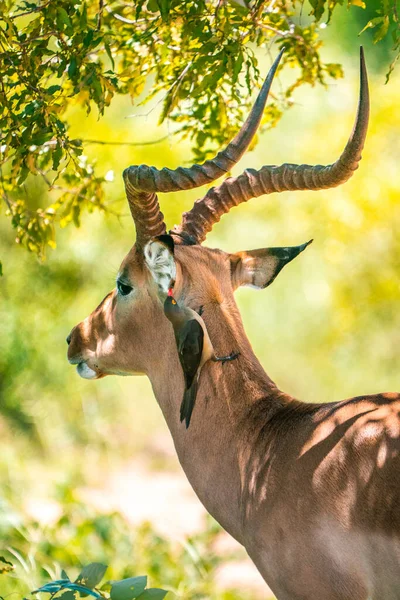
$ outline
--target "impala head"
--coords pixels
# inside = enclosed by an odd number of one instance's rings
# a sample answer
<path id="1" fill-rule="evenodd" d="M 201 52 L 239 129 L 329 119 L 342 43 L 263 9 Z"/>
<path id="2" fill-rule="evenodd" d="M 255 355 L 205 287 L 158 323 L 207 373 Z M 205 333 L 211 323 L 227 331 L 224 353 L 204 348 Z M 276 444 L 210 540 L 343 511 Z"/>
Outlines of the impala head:
<path id="1" fill-rule="evenodd" d="M 187 168 L 158 170 L 144 165 L 130 167 L 124 171 L 126 194 L 136 229 L 136 243 L 125 258 L 118 272 L 116 288 L 108 294 L 92 314 L 74 328 L 68 337 L 68 358 L 72 364 L 77 364 L 78 373 L 84 378 L 98 378 L 108 374 L 148 373 L 159 360 L 161 349 L 173 341 L 173 331 L 163 312 L 163 303 L 171 280 L 176 280 L 175 296 L 194 309 L 204 307 L 209 333 L 213 337 L 213 317 L 225 315 L 234 329 L 239 318 L 233 296 L 235 289 L 243 284 L 263 289 L 272 282 L 283 267 L 303 250 L 308 244 L 286 248 L 269 248 L 231 254 L 201 246 L 207 234 L 226 212 L 238 204 L 260 195 L 288 190 L 317 190 L 336 186 L 348 180 L 357 168 L 366 135 L 369 111 L 368 85 L 363 55 L 361 50 L 361 78 L 359 104 L 354 129 L 340 158 L 330 166 L 318 166 L 286 164 L 279 166 L 264 166 L 259 171 L 248 169 L 240 177 L 226 179 L 221 185 L 211 188 L 182 218 L 182 222 L 166 235 L 166 228 L 156 193 L 191 189 L 211 182 L 230 171 L 248 147 L 259 125 L 270 87 L 282 53 L 278 57 L 270 71 L 247 120 L 232 142 L 212 160 Z"/>

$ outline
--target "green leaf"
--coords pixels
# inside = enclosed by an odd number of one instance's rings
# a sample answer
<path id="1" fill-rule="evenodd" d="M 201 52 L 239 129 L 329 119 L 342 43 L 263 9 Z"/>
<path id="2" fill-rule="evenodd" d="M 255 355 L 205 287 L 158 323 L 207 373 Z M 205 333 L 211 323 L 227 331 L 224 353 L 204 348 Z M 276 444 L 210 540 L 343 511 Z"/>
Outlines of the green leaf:
<path id="1" fill-rule="evenodd" d="M 31 139 L 31 143 L 38 146 L 42 145 L 54 137 L 54 133 L 52 129 L 48 128 L 44 128 L 34 134 Z"/>
<path id="2" fill-rule="evenodd" d="M 4 556 L 0 556 L 0 574 L 6 573 L 11 571 L 14 569 L 14 565 L 3 557 Z M 3 274 L 2 267 L 2 263 L 0 260 L 0 276 L 4 275 Z"/>
<path id="3" fill-rule="evenodd" d="M 320 20 L 324 12 L 325 8 L 325 0 L 310 0 L 310 3 L 313 9 L 311 12 L 315 17 L 316 21 Z"/>
<path id="4" fill-rule="evenodd" d="M 111 600 L 133 600 L 139 597 L 145 589 L 147 584 L 147 576 L 137 576 L 139 577 L 134 577 L 115 582 L 113 582 L 111 590 L 110 595 Z"/>
<path id="5" fill-rule="evenodd" d="M 62 155 L 63 154 L 61 145 L 59 141 L 58 140 L 55 150 L 52 152 L 53 170 L 57 170 L 59 166 Z"/>
<path id="6" fill-rule="evenodd" d="M 21 169 L 18 177 L 17 182 L 18 185 L 22 185 L 26 179 L 30 171 L 29 170 L 28 168 L 24 163 L 21 167 Z"/>
<path id="7" fill-rule="evenodd" d="M 375 27 L 384 21 L 384 17 L 376 17 L 372 19 L 371 19 L 360 32 L 359 35 L 361 35 L 366 29 Z"/>
<path id="8" fill-rule="evenodd" d="M 61 595 L 57 596 L 58 600 L 76 600 L 77 598 L 76 592 L 75 592 L 71 590 L 66 590 L 63 592 L 61 592 Z"/>
<path id="9" fill-rule="evenodd" d="M 157 588 L 150 588 L 146 590 L 141 594 L 141 595 L 137 597 L 137 600 L 162 600 L 166 596 L 168 592 L 164 590 Z"/>
<path id="10" fill-rule="evenodd" d="M 142 10 L 144 3 L 145 5 L 146 0 L 137 0 L 136 5 L 136 15 L 135 13 L 136 20 L 139 19 L 140 14 Z"/>
<path id="11" fill-rule="evenodd" d="M 157 0 L 148 0 L 147 6 L 147 10 L 154 13 L 159 11 L 159 7 L 158 2 Z"/>
<path id="12" fill-rule="evenodd" d="M 110 46 L 108 42 L 105 42 L 104 46 L 107 54 L 111 62 L 113 70 L 115 70 L 115 63 L 112 55 Z"/>
<path id="13" fill-rule="evenodd" d="M 74 77 L 77 72 L 77 61 L 75 56 L 72 56 L 68 67 L 68 74 L 71 79 Z"/>
<path id="14" fill-rule="evenodd" d="M 87 7 L 85 3 L 82 8 L 82 10 L 79 21 L 81 29 L 84 30 L 87 28 Z"/>
<path id="15" fill-rule="evenodd" d="M 57 85 L 53 85 L 46 89 L 48 94 L 52 95 L 56 92 L 62 89 L 61 86 Z"/>
<path id="16" fill-rule="evenodd" d="M 243 63 L 244 58 L 243 53 L 240 49 L 239 52 L 236 58 L 235 63 L 233 68 L 232 79 L 232 83 L 236 83 L 238 79 Z"/>
<path id="17" fill-rule="evenodd" d="M 35 594 L 40 592 L 44 592 L 54 594 L 61 591 L 66 590 L 70 590 L 79 592 L 82 597 L 89 595 L 97 599 L 104 598 L 97 592 L 92 590 L 86 586 L 79 583 L 71 583 L 70 581 L 61 580 L 57 581 L 50 582 L 46 584 L 31 593 Z"/>
<path id="18" fill-rule="evenodd" d="M 99 563 L 91 563 L 83 568 L 80 574 L 75 582 L 86 586 L 87 588 L 92 589 L 102 580 L 106 571 L 108 567 L 106 565 Z"/>
<path id="19" fill-rule="evenodd" d="M 158 0 L 157 2 L 160 10 L 161 16 L 163 21 L 168 21 L 168 19 L 170 8 L 170 0 Z"/>
<path id="20" fill-rule="evenodd" d="M 225 63 L 221 63 L 213 72 L 205 76 L 197 87 L 191 92 L 191 97 L 194 98 L 198 96 L 206 89 L 213 89 L 216 83 L 223 75 L 225 71 Z"/>
<path id="21" fill-rule="evenodd" d="M 61 590 L 62 589 L 61 585 L 56 582 L 51 582 L 49 583 L 44 585 L 31 593 L 35 594 L 40 592 L 55 593 Z"/>
<path id="22" fill-rule="evenodd" d="M 330 77 L 335 78 L 333 79 L 341 78 L 344 76 L 343 69 L 341 65 L 336 63 L 326 63 L 325 66 L 326 71 Z"/>
<path id="23" fill-rule="evenodd" d="M 386 76 L 385 84 L 387 84 L 388 83 L 392 73 L 393 73 L 396 64 L 400 57 L 400 52 L 398 52 L 396 56 L 390 65 L 387 73 Z"/>
<path id="24" fill-rule="evenodd" d="M 246 1 L 244 0 L 228 0 L 229 2 L 230 3 L 239 7 L 243 9 L 243 8 L 248 10 L 248 6 Z"/>
<path id="25" fill-rule="evenodd" d="M 86 49 L 87 47 L 88 49 L 91 44 L 94 36 L 94 31 L 93 29 L 89 29 L 88 33 L 85 36 L 83 40 L 83 45 L 84 45 Z"/>
<path id="26" fill-rule="evenodd" d="M 376 43 L 382 40 L 386 35 L 388 31 L 389 25 L 389 16 L 385 15 L 383 24 L 379 28 L 375 33 L 374 35 L 373 42 Z"/>
<path id="27" fill-rule="evenodd" d="M 60 29 L 63 30 L 64 26 L 67 28 L 71 28 L 72 24 L 69 16 L 65 9 L 61 7 L 57 7 L 57 24 Z"/>

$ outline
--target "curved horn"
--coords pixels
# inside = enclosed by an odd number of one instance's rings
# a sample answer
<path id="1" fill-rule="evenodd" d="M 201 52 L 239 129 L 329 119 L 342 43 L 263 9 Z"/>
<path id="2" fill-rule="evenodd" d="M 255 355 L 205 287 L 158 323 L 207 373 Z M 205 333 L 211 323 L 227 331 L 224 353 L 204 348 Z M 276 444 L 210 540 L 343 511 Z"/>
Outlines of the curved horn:
<path id="1" fill-rule="evenodd" d="M 136 227 L 137 237 L 136 244 L 141 248 L 149 238 L 165 233 L 165 226 L 162 213 L 161 213 L 156 192 L 168 192 L 191 189 L 212 182 L 229 171 L 239 161 L 251 142 L 259 126 L 264 108 L 273 79 L 283 53 L 283 49 L 272 66 L 247 119 L 239 132 L 223 151 L 217 154 L 215 158 L 207 161 L 201 165 L 196 164 L 189 168 L 178 167 L 175 171 L 165 168 L 161 170 L 144 165 L 138 165 L 128 167 L 123 174 L 128 202 Z"/>
<path id="2" fill-rule="evenodd" d="M 279 166 L 267 165 L 258 170 L 248 169 L 240 176 L 225 180 L 220 186 L 211 188 L 203 198 L 196 201 L 193 207 L 188 213 L 183 213 L 182 224 L 173 231 L 179 234 L 189 236 L 193 243 L 201 243 L 217 221 L 233 207 L 252 198 L 271 193 L 292 190 L 317 190 L 334 187 L 347 181 L 358 167 L 367 131 L 369 115 L 369 99 L 368 82 L 363 50 L 361 46 L 360 51 L 360 88 L 358 110 L 352 133 L 342 154 L 336 162 L 327 166 L 318 165 L 314 166 L 307 165 L 285 164 Z"/>

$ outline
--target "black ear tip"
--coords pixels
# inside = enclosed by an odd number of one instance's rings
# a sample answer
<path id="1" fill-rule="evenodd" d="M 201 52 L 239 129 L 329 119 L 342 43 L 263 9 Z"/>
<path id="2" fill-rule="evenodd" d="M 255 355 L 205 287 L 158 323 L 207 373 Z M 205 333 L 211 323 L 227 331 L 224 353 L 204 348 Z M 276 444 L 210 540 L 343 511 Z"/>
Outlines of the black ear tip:
<path id="1" fill-rule="evenodd" d="M 174 242 L 172 236 L 167 234 L 163 234 L 158 236 L 154 238 L 162 243 L 170 250 L 171 254 L 174 254 Z"/>
<path id="2" fill-rule="evenodd" d="M 299 246 L 299 251 L 301 252 L 303 251 L 314 241 L 313 238 L 311 239 L 307 242 Z"/>

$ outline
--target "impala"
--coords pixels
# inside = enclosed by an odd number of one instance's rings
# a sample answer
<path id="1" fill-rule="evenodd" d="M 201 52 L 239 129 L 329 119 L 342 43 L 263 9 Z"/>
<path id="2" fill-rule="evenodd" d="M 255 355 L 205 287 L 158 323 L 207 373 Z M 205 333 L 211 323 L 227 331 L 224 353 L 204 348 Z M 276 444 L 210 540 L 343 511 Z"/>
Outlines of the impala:
<path id="1" fill-rule="evenodd" d="M 116 286 L 89 317 L 76 326 L 68 337 L 68 357 L 83 378 L 96 379 L 111 374 L 147 374 L 172 436 L 181 465 L 201 502 L 228 532 L 242 544 L 279 600 L 400 600 L 400 523 L 399 394 L 389 393 L 358 397 L 335 403 L 310 404 L 299 401 L 279 390 L 260 365 L 246 336 L 233 293 L 242 284 L 264 289 L 274 280 L 281 268 L 307 246 L 251 250 L 231 254 L 201 245 L 214 224 L 235 205 L 261 195 L 288 190 L 317 190 L 336 186 L 351 178 L 360 161 L 368 124 L 369 101 L 366 69 L 361 49 L 359 106 L 353 131 L 340 158 L 328 167 L 288 164 L 251 169 L 212 188 L 182 218 L 182 222 L 170 232 L 175 244 L 174 258 L 155 238 L 167 232 L 156 193 L 186 190 L 212 182 L 229 171 L 244 153 L 259 125 L 269 89 L 280 58 L 276 60 L 243 127 L 226 149 L 204 164 L 173 170 L 133 165 L 124 171 L 125 190 L 136 229 L 136 242 L 120 266 Z M 180 421 L 179 411 L 184 385 L 172 327 L 162 310 L 166 289 L 161 280 L 176 277 L 175 298 L 195 310 L 200 310 L 216 353 L 222 356 L 234 350 L 241 352 L 238 359 L 223 366 L 209 361 L 202 370 L 196 407 L 188 430 Z"/>

